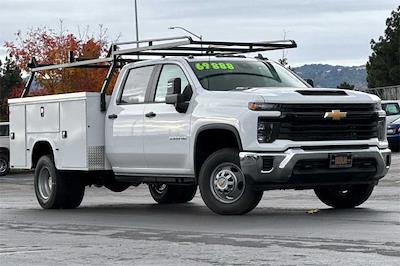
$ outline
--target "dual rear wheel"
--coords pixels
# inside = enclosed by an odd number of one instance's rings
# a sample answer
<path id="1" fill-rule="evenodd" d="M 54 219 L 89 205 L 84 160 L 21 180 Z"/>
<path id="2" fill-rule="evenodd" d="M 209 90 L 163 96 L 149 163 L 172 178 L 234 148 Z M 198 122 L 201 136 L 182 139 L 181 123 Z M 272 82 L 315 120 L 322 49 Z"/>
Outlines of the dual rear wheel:
<path id="1" fill-rule="evenodd" d="M 78 207 L 81 203 L 85 192 L 85 186 L 79 177 L 69 173 L 58 171 L 55 166 L 53 159 L 50 155 L 40 157 L 35 170 L 34 180 L 35 194 L 40 205 L 45 209 L 70 209 Z"/>
<path id="2" fill-rule="evenodd" d="M 149 184 L 149 190 L 152 197 L 156 202 L 161 204 L 180 203 L 185 203 L 191 201 L 194 197 L 196 193 L 197 189 L 197 185 L 180 185 L 158 184 Z"/>

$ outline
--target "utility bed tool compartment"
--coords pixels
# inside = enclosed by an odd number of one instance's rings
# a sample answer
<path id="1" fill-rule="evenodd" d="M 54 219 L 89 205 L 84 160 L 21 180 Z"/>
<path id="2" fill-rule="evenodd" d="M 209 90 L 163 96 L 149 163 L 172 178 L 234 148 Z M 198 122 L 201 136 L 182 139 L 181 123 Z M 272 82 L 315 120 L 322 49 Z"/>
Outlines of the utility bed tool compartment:
<path id="1" fill-rule="evenodd" d="M 66 94 L 15 99 L 9 101 L 11 114 L 10 117 L 10 126 L 15 138 L 10 140 L 11 154 L 11 166 L 18 168 L 32 168 L 32 155 L 36 144 L 45 142 L 50 144 L 53 152 L 57 169 L 66 170 L 103 170 L 107 168 L 107 162 L 104 153 L 104 135 L 105 113 L 100 111 L 100 93 L 95 93 L 82 92 Z"/>
<path id="2" fill-rule="evenodd" d="M 52 132 L 59 132 L 60 125 L 59 124 L 59 105 L 58 101 L 53 103 L 42 103 L 30 104 L 26 105 L 27 121 L 26 125 L 27 127 L 27 133 Z"/>

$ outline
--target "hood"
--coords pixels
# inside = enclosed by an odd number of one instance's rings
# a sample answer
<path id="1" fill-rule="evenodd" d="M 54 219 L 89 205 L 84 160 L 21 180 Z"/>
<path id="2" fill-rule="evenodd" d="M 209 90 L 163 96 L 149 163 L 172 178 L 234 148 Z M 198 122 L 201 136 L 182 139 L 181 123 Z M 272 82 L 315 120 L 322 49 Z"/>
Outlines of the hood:
<path id="1" fill-rule="evenodd" d="M 400 118 L 400 115 L 393 115 L 389 116 L 386 116 L 386 123 L 389 124 L 390 124 L 396 120 Z"/>
<path id="2" fill-rule="evenodd" d="M 251 88 L 240 92 L 243 93 L 261 96 L 266 102 L 273 103 L 375 103 L 380 101 L 378 96 L 357 91 L 337 89 L 313 88 L 274 88 L 270 87 L 268 88 Z"/>

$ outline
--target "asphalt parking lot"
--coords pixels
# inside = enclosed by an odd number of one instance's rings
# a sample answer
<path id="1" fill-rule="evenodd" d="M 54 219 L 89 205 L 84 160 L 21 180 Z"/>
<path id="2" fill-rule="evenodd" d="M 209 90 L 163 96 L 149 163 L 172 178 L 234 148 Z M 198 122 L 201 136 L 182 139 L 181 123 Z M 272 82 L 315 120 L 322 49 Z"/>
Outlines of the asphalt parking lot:
<path id="1" fill-rule="evenodd" d="M 359 208 L 351 210 L 334 210 L 320 203 L 311 191 L 275 191 L 265 192 L 262 202 L 253 212 L 244 216 L 217 216 L 206 208 L 198 194 L 190 204 L 161 206 L 154 203 L 145 185 L 119 193 L 114 193 L 102 188 L 87 188 L 84 200 L 80 208 L 75 210 L 41 210 L 34 196 L 32 173 L 14 174 L 0 178 L 0 265 L 19 265 L 24 264 L 47 265 L 105 264 L 110 265 L 209 265 L 277 264 L 288 265 L 308 264 L 315 265 L 400 265 L 400 154 L 394 154 L 390 173 L 376 188 L 371 198 Z"/>

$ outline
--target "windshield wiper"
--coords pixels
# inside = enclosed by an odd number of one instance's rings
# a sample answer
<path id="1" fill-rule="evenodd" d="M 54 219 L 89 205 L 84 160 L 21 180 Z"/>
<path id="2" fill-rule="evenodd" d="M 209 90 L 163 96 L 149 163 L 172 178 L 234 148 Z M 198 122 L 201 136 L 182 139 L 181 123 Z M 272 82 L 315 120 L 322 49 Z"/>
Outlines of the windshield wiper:
<path id="1" fill-rule="evenodd" d="M 247 90 L 252 88 L 250 87 L 244 87 L 240 86 L 242 87 L 237 87 L 230 90 L 232 91 L 233 90 L 242 91 Z"/>

